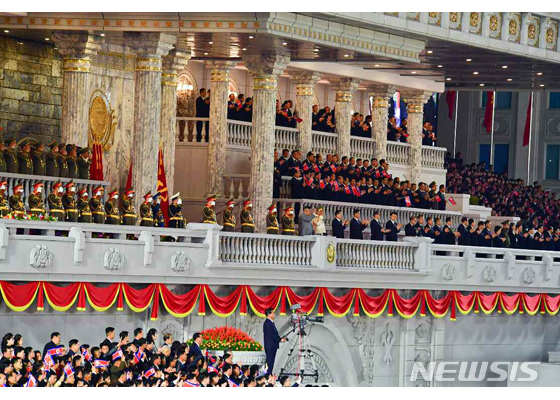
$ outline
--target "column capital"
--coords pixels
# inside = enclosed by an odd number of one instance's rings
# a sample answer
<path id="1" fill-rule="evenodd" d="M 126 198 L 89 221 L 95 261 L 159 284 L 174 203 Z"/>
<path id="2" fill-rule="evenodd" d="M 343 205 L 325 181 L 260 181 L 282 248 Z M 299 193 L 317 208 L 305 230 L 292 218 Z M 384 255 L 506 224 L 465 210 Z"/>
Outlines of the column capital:
<path id="1" fill-rule="evenodd" d="M 352 94 L 353 92 L 357 90 L 359 84 L 360 84 L 361 80 L 356 78 L 351 78 L 343 77 L 341 78 L 330 79 L 329 82 L 331 87 L 335 92 L 344 93 L 344 92 Z"/>
<path id="2" fill-rule="evenodd" d="M 296 85 L 300 85 L 315 86 L 321 78 L 321 74 L 315 71 L 301 70 L 294 71 L 289 71 L 290 78 Z"/>
<path id="3" fill-rule="evenodd" d="M 211 69 L 210 74 L 210 82 L 229 82 L 229 73 L 238 63 L 234 61 L 228 61 L 218 60 L 216 61 L 208 61 L 206 64 L 207 68 Z"/>
<path id="4" fill-rule="evenodd" d="M 145 57 L 149 56 L 154 57 L 161 57 L 167 55 L 173 48 L 177 41 L 177 37 L 174 35 L 164 33 L 152 32 L 125 32 L 124 35 L 126 45 L 133 49 L 139 57 Z"/>
<path id="5" fill-rule="evenodd" d="M 408 107 L 408 113 L 423 113 L 423 105 L 428 101 L 432 94 L 432 92 L 424 91 L 410 90 L 401 91 L 402 99 L 407 103 Z"/>
<path id="6" fill-rule="evenodd" d="M 276 90 L 278 77 L 286 67 L 290 60 L 289 56 L 283 54 L 273 53 L 265 53 L 261 55 L 248 55 L 243 58 L 245 65 L 254 78 L 254 90 Z"/>
<path id="7" fill-rule="evenodd" d="M 174 50 L 171 50 L 168 55 L 163 56 L 162 61 L 162 79 L 161 84 L 164 86 L 177 86 L 177 75 L 178 71 L 182 70 L 187 64 L 191 57 L 191 54 Z"/>
<path id="8" fill-rule="evenodd" d="M 368 95 L 373 97 L 373 101 L 372 108 L 387 108 L 389 105 L 389 100 L 394 94 L 397 90 L 395 86 L 386 84 L 375 84 L 367 87 Z"/>
<path id="9" fill-rule="evenodd" d="M 94 54 L 101 48 L 101 40 L 97 37 L 85 31 L 56 31 L 51 36 L 51 37 L 55 43 L 59 53 L 65 58 L 84 58 Z"/>

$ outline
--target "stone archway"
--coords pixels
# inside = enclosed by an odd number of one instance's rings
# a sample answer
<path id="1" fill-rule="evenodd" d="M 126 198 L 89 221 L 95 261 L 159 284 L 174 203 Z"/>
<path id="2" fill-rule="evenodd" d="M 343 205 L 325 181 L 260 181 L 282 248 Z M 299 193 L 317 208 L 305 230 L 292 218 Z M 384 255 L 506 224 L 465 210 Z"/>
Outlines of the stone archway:
<path id="1" fill-rule="evenodd" d="M 178 79 L 177 96 L 177 117 L 194 117 L 196 114 L 195 103 L 198 92 L 198 88 L 195 77 L 190 70 L 186 69 L 179 73 Z M 184 141 L 187 135 L 187 140 L 191 141 L 193 136 L 194 126 L 194 121 L 187 122 L 179 120 L 179 141 Z M 187 128 L 187 133 L 185 136 L 185 128 Z"/>
<path id="2" fill-rule="evenodd" d="M 239 93 L 239 87 L 235 79 L 231 76 L 229 76 L 228 89 L 228 96 L 229 94 L 233 94 L 237 97 Z"/>

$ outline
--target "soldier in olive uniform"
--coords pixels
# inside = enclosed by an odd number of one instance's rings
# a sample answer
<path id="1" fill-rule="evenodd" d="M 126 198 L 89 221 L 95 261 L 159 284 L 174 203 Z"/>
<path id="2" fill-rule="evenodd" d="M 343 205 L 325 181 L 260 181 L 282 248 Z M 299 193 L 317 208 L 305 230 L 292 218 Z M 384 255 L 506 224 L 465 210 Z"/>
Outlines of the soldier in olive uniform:
<path id="1" fill-rule="evenodd" d="M 30 140 L 26 139 L 20 145 L 21 149 L 18 153 L 18 157 L 19 171 L 20 174 L 26 174 L 33 175 L 33 164 L 30 152 L 31 152 L 31 145 Z"/>
<path id="2" fill-rule="evenodd" d="M 5 143 L 0 141 L 0 172 L 7 172 L 7 167 L 6 162 L 4 157 Z"/>
<path id="3" fill-rule="evenodd" d="M 71 222 L 78 222 L 78 209 L 77 209 L 75 196 L 76 190 L 75 184 L 71 181 L 65 185 L 66 191 L 64 195 L 62 200 L 66 215 L 66 221 Z"/>
<path id="4" fill-rule="evenodd" d="M 102 200 L 104 189 L 102 186 L 99 186 L 93 190 L 92 197 L 90 201 L 90 209 L 92 213 L 93 221 L 94 223 L 103 224 L 105 223 L 106 215 L 104 206 Z"/>
<path id="5" fill-rule="evenodd" d="M 46 154 L 46 171 L 48 176 L 59 177 L 58 150 L 58 144 L 55 140 L 49 144 L 50 151 Z"/>
<path id="6" fill-rule="evenodd" d="M 86 147 L 79 150 L 78 155 L 78 161 L 79 177 L 80 179 L 89 180 L 90 178 L 90 173 L 91 157 L 89 148 Z"/>
<path id="7" fill-rule="evenodd" d="M 154 226 L 159 227 L 165 227 L 165 220 L 161 206 L 161 193 L 157 192 L 153 197 L 152 208 L 152 213 L 154 221 Z"/>
<path id="8" fill-rule="evenodd" d="M 4 152 L 4 156 L 6 163 L 7 168 L 7 172 L 12 173 L 18 173 L 19 169 L 18 158 L 16 149 L 17 143 L 15 137 L 10 137 L 6 142 L 7 147 Z"/>
<path id="9" fill-rule="evenodd" d="M 59 168 L 59 177 L 68 178 L 69 176 L 69 167 L 67 161 L 67 155 L 66 146 L 63 142 L 59 146 L 58 160 Z"/>
<path id="10" fill-rule="evenodd" d="M 42 195 L 44 184 L 39 182 L 33 185 L 33 193 L 30 194 L 28 198 L 29 209 L 31 214 L 35 216 L 44 215 L 46 214 L 45 206 Z"/>
<path id="11" fill-rule="evenodd" d="M 109 200 L 105 204 L 106 220 L 106 224 L 112 224 L 121 225 L 121 218 L 118 203 L 118 194 L 117 189 L 109 193 Z"/>
<path id="12" fill-rule="evenodd" d="M 234 200 L 230 199 L 226 204 L 226 210 L 224 211 L 223 218 L 223 231 L 226 232 L 233 232 L 235 229 L 236 222 L 235 217 L 233 213 Z"/>
<path id="13" fill-rule="evenodd" d="M 246 233 L 254 233 L 255 229 L 254 222 L 251 214 L 252 204 L 250 200 L 246 200 L 243 204 L 243 209 L 240 214 L 241 226 L 241 232 Z"/>
<path id="14" fill-rule="evenodd" d="M 185 228 L 184 222 L 184 218 L 182 214 L 182 200 L 180 197 L 180 193 L 177 193 L 171 197 L 171 203 L 169 207 L 169 215 L 170 219 L 169 226 L 171 228 Z"/>
<path id="15" fill-rule="evenodd" d="M 154 222 L 152 210 L 152 206 L 153 198 L 150 191 L 144 195 L 144 201 L 140 207 L 140 215 L 141 219 L 140 226 L 154 226 Z"/>
<path id="16" fill-rule="evenodd" d="M 87 188 L 83 187 L 78 193 L 78 222 L 87 223 L 92 223 L 92 215 L 88 199 L 88 195 Z"/>
<path id="17" fill-rule="evenodd" d="M 7 192 L 8 182 L 4 180 L 0 182 L 0 216 L 4 217 L 5 216 L 9 214 L 8 200 L 6 190 Z"/>
<path id="18" fill-rule="evenodd" d="M 66 146 L 67 152 L 68 178 L 75 179 L 79 179 L 79 172 L 77 156 L 77 150 L 76 146 L 72 144 L 69 144 Z"/>
<path id="19" fill-rule="evenodd" d="M 268 213 L 266 217 L 267 230 L 267 234 L 277 234 L 279 233 L 279 229 L 277 217 L 277 209 L 276 207 L 273 203 L 268 209 Z"/>
<path id="20" fill-rule="evenodd" d="M 22 216 L 26 214 L 25 207 L 22 200 L 22 196 L 24 191 L 23 185 L 19 184 L 14 187 L 13 192 L 14 193 L 9 199 L 10 209 L 11 213 L 15 216 Z"/>
<path id="21" fill-rule="evenodd" d="M 282 235 L 296 235 L 295 227 L 294 222 L 294 217 L 293 208 L 290 206 L 284 210 L 284 214 L 282 217 Z"/>
<path id="22" fill-rule="evenodd" d="M 52 190 L 48 197 L 49 215 L 53 217 L 57 218 L 58 221 L 65 221 L 65 215 L 64 208 L 62 202 L 62 198 L 63 190 L 62 183 L 59 181 L 53 185 Z"/>
<path id="23" fill-rule="evenodd" d="M 125 192 L 124 197 L 122 203 L 123 212 L 122 223 L 125 225 L 136 225 L 138 217 L 134 204 L 135 198 L 134 200 L 135 191 L 132 189 L 130 189 Z"/>
<path id="24" fill-rule="evenodd" d="M 211 196 L 207 199 L 207 203 L 206 205 L 203 209 L 203 223 L 217 224 L 216 218 L 215 210 L 215 196 Z"/>
<path id="25" fill-rule="evenodd" d="M 44 176 L 46 175 L 46 156 L 44 152 L 44 146 L 42 142 L 38 141 L 34 143 L 34 148 L 31 155 L 33 163 L 33 170 L 35 175 Z"/>

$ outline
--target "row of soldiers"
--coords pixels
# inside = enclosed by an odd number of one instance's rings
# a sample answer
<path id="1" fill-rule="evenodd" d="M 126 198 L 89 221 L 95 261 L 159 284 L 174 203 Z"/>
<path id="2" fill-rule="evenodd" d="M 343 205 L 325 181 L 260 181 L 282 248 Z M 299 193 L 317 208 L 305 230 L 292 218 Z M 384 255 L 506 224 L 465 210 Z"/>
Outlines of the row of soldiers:
<path id="1" fill-rule="evenodd" d="M 42 142 L 29 139 L 24 140 L 18 145 L 14 136 L 4 142 L 0 142 L 0 172 L 17 173 L 22 174 L 68 178 L 77 179 L 90 179 L 91 153 L 89 147 L 79 148 L 72 144 L 57 143 L 55 140 L 49 144 L 49 152 L 45 152 L 45 147 Z"/>
<path id="2" fill-rule="evenodd" d="M 251 213 L 252 209 L 252 203 L 249 198 L 243 202 L 240 216 L 241 228 L 241 232 L 246 233 L 255 233 L 255 224 Z M 282 228 L 282 235 L 297 235 L 295 228 L 293 207 L 290 206 L 284 209 L 284 213 L 281 220 Z M 226 208 L 223 214 L 223 231 L 228 232 L 234 232 L 236 225 L 236 219 L 233 211 L 234 207 L 234 200 L 230 199 L 226 204 Z M 267 234 L 279 234 L 280 231 L 277 214 L 277 208 L 273 203 L 268 209 L 266 218 L 267 230 Z M 216 197 L 212 196 L 207 199 L 206 205 L 203 209 L 203 223 L 216 224 L 217 220 L 215 211 Z"/>
<path id="3" fill-rule="evenodd" d="M 40 182 L 33 184 L 33 191 L 28 197 L 29 212 L 34 216 L 38 217 L 47 215 L 55 218 L 59 221 L 118 225 L 135 225 L 139 219 L 141 226 L 148 226 L 165 227 L 165 222 L 163 213 L 160 203 L 160 193 L 152 195 L 150 191 L 144 195 L 144 200 L 140 207 L 140 213 L 138 214 L 134 205 L 135 190 L 131 189 L 125 191 L 121 212 L 118 201 L 118 190 L 110 191 L 107 202 L 103 203 L 104 188 L 100 185 L 94 189 L 91 200 L 86 188 L 80 189 L 76 195 L 77 188 L 74 182 L 70 180 L 63 188 L 63 183 L 59 181 L 52 185 L 51 193 L 47 195 L 46 204 L 43 198 L 44 184 Z M 0 181 L 0 213 L 2 217 L 7 215 L 11 212 L 16 218 L 26 214 L 26 209 L 22 198 L 24 190 L 23 185 L 19 184 L 14 186 L 12 195 L 7 199 L 8 181 Z M 179 192 L 170 198 L 169 212 L 170 220 L 169 226 L 173 228 L 185 228 L 185 222 L 182 212 L 182 203 Z"/>

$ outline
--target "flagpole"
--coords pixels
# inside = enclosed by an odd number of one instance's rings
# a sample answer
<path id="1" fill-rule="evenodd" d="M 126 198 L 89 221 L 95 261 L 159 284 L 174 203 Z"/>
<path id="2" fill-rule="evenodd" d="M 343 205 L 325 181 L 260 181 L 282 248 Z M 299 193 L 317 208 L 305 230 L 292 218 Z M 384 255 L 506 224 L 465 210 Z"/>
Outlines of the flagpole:
<path id="1" fill-rule="evenodd" d="M 455 108 L 455 112 L 454 121 L 455 119 L 454 126 L 454 133 L 453 152 L 452 157 L 455 157 L 456 151 L 457 128 L 458 118 L 458 101 L 459 91 L 456 91 Z"/>
<path id="2" fill-rule="evenodd" d="M 491 132 L 491 136 L 490 161 L 490 166 L 494 166 L 494 126 L 495 112 L 496 96 L 496 92 L 494 89 L 493 93 L 492 102 L 492 111 Z"/>
<path id="3" fill-rule="evenodd" d="M 531 150 L 532 128 L 533 112 L 533 105 L 534 107 L 533 98 L 533 91 L 531 91 L 530 98 L 530 107 L 531 107 L 530 111 L 529 120 L 529 133 L 528 152 L 527 173 L 527 180 L 526 185 L 529 185 L 530 179 Z"/>

